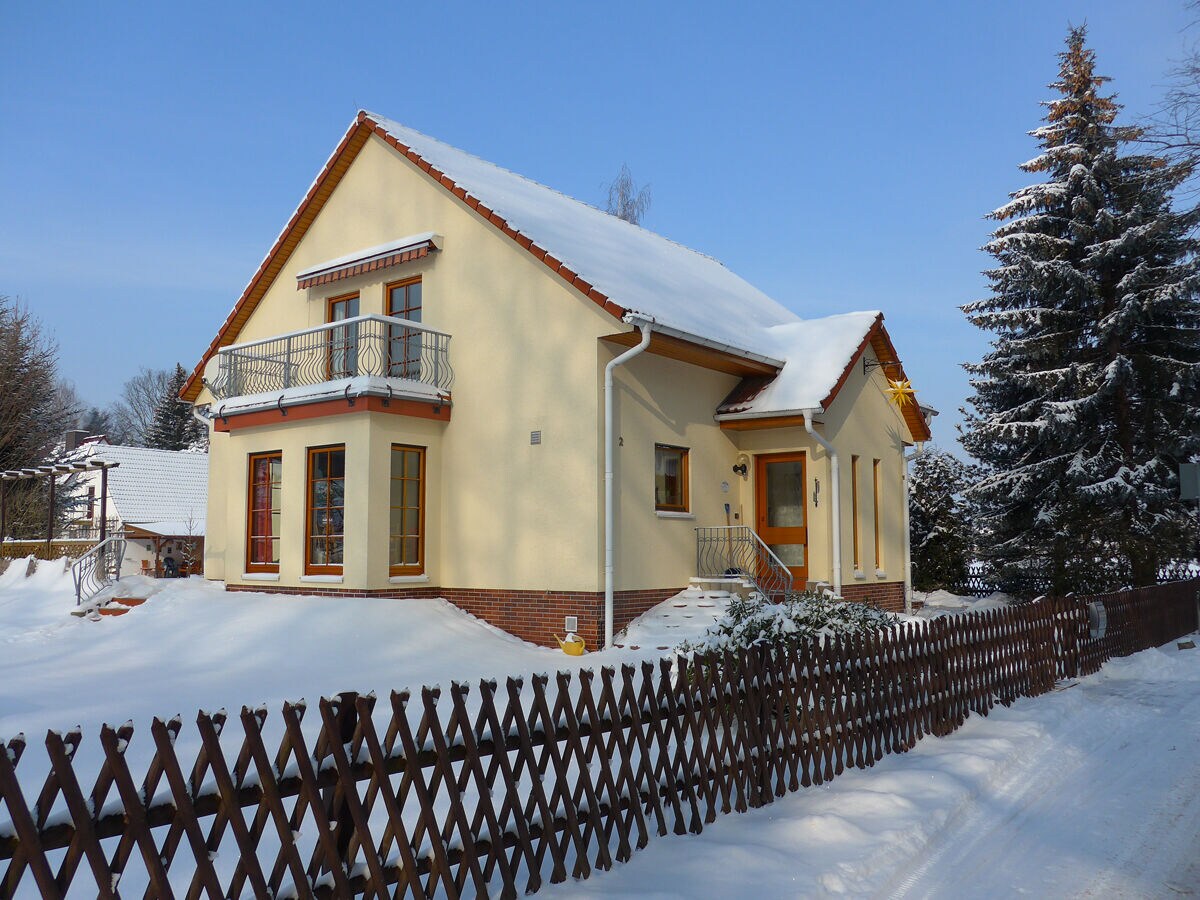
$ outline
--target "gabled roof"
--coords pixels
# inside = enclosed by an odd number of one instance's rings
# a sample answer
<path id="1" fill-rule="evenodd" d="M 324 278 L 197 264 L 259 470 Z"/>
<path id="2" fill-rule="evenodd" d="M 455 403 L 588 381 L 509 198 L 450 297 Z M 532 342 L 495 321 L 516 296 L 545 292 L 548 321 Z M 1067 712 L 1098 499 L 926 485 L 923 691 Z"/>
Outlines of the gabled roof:
<path id="1" fill-rule="evenodd" d="M 89 445 L 92 457 L 118 462 L 118 466 L 109 470 L 108 493 L 118 516 L 124 524 L 142 526 L 144 530 L 160 533 L 205 535 L 208 475 L 208 458 L 206 454 L 96 443 Z"/>
<path id="2" fill-rule="evenodd" d="M 717 417 L 724 421 L 740 419 L 762 419 L 797 415 L 808 409 L 828 410 L 869 345 L 889 380 L 899 381 L 905 378 L 902 365 L 884 326 L 882 313 L 873 311 L 841 314 L 815 320 L 799 321 L 767 329 L 789 361 L 775 376 L 744 378 L 717 408 Z M 914 440 L 928 440 L 931 436 L 927 422 L 915 403 L 909 403 L 900 411 Z"/>
<path id="3" fill-rule="evenodd" d="M 246 289 L 185 386 L 182 397 L 195 401 L 205 363 L 221 347 L 231 344 L 358 153 L 373 134 L 381 138 L 465 204 L 615 318 L 634 312 L 651 317 L 669 336 L 720 347 L 769 364 L 768 372 L 784 360 L 788 376 L 770 394 L 793 396 L 790 386 L 806 381 L 815 355 L 821 358 L 819 382 L 833 381 L 858 349 L 869 322 L 856 335 L 846 321 L 803 320 L 714 259 L 381 116 L 361 111 Z M 848 314 L 875 320 L 879 313 Z M 818 392 L 814 386 L 802 399 Z M 833 379 L 824 378 L 832 367 Z"/>

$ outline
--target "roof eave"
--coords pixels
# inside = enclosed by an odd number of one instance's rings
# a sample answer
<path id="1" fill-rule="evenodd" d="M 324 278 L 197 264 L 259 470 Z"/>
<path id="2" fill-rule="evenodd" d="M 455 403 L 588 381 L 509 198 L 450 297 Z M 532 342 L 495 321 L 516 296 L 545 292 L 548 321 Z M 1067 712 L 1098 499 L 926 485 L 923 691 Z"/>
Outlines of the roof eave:
<path id="1" fill-rule="evenodd" d="M 635 311 L 630 311 L 622 318 L 628 321 L 635 320 L 648 322 L 651 330 L 667 336 L 694 343 L 698 345 L 779 369 L 783 368 L 785 361 L 729 344 L 707 338 L 662 324 L 651 316 Z"/>
<path id="2" fill-rule="evenodd" d="M 762 411 L 758 410 L 739 412 L 721 413 L 714 416 L 715 420 L 719 422 L 724 421 L 740 421 L 760 419 L 768 419 L 807 416 L 811 415 L 813 422 L 817 422 L 817 416 L 823 415 L 825 410 L 822 406 L 790 409 Z"/>

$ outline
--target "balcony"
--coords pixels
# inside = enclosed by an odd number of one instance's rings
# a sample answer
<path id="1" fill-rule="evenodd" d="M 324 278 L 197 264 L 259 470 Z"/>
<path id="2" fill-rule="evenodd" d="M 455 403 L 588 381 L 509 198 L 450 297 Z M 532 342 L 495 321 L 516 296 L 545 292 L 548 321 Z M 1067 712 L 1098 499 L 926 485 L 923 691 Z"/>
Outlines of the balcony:
<path id="1" fill-rule="evenodd" d="M 225 347 L 207 364 L 204 381 L 215 401 L 213 412 L 225 416 L 275 407 L 284 417 L 289 406 L 341 398 L 351 403 L 360 396 L 447 404 L 454 374 L 449 361 L 449 335 L 405 319 L 380 315 L 364 315 L 270 338 Z"/>

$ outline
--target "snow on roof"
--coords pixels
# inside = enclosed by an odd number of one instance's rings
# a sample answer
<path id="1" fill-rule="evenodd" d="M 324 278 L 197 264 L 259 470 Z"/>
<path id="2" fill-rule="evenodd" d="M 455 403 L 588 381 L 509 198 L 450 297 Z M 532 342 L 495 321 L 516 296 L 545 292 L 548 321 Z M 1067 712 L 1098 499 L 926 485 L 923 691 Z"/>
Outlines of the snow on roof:
<path id="1" fill-rule="evenodd" d="M 569 283 L 591 285 L 589 296 L 611 314 L 638 313 L 654 319 L 657 331 L 777 366 L 783 364 L 782 374 L 768 390 L 760 391 L 751 411 L 760 414 L 821 405 L 867 335 L 867 325 L 855 335 L 854 329 L 877 313 L 854 313 L 806 321 L 724 267 L 719 261 L 382 116 L 364 111 L 360 114 L 277 241 L 187 382 L 183 396 L 195 400 L 203 367 L 219 347 L 231 343 L 286 258 L 285 238 L 303 226 L 302 215 L 311 203 L 317 210 L 338 182 L 331 167 L 343 152 L 356 153 L 362 144 L 353 140 L 365 126 L 407 154 L 410 159 L 520 244 L 547 260 Z M 370 251 L 386 252 L 396 244 L 428 236 L 416 235 L 307 268 L 301 277 L 358 259 Z"/>
<path id="2" fill-rule="evenodd" d="M 756 415 L 818 407 L 828 395 L 880 314 L 876 311 L 851 313 L 806 321 L 727 269 L 719 261 L 384 117 L 368 112 L 367 117 L 521 232 L 623 308 L 653 317 L 655 322 L 677 332 L 786 363 L 778 377 L 755 397 L 745 412 Z"/>
<path id="3" fill-rule="evenodd" d="M 367 113 L 382 129 L 430 163 L 521 232 L 622 307 L 652 316 L 660 323 L 685 333 L 766 356 L 763 329 L 797 320 L 797 316 L 712 258 L 379 115 Z"/>
<path id="4" fill-rule="evenodd" d="M 766 329 L 766 337 L 774 344 L 772 352 L 788 361 L 778 375 L 744 404 L 740 404 L 735 414 L 749 417 L 771 413 L 792 413 L 820 407 L 836 385 L 846 367 L 874 324 L 882 315 L 877 310 L 841 314 L 813 320 L 800 320 Z"/>
<path id="5" fill-rule="evenodd" d="M 208 473 L 208 456 L 203 453 L 172 451 L 117 445 L 95 444 L 92 457 L 119 462 L 118 466 L 109 470 L 108 492 L 121 522 L 165 534 L 158 526 L 175 525 L 182 529 L 169 533 L 204 535 L 206 520 Z"/>

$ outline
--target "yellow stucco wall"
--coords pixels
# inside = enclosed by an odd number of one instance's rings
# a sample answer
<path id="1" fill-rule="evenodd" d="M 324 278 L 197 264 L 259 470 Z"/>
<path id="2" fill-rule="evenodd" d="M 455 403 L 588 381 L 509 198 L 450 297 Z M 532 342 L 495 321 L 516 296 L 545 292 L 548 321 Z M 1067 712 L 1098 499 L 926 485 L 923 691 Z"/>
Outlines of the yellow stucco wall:
<path id="1" fill-rule="evenodd" d="M 374 136 L 362 150 L 237 338 L 240 343 L 324 323 L 326 298 L 358 290 L 361 314 L 384 312 L 386 282 L 421 274 L 424 324 L 452 335 L 449 357 L 455 372 L 452 419 L 449 424 L 367 411 L 212 435 L 206 576 L 232 583 L 260 583 L 244 579 L 247 454 L 276 449 L 284 453 L 281 586 L 302 586 L 307 447 L 345 443 L 347 451 L 346 552 L 343 588 L 387 589 L 388 477 L 392 442 L 427 446 L 426 571 L 430 584 L 458 588 L 600 591 L 603 586 L 603 367 L 619 351 L 597 338 L 624 328 Z M 695 527 L 726 524 L 725 503 L 733 524 L 754 525 L 754 454 L 806 451 L 810 580 L 830 580 L 829 505 L 832 501 L 827 454 L 800 428 L 723 432 L 712 415 L 738 378 L 644 353 L 616 372 L 617 591 L 682 586 L 695 572 Z M 881 371 L 866 376 L 856 367 L 819 429 L 842 454 L 843 582 L 857 584 L 851 564 L 850 454 L 866 459 L 859 509 L 864 556 L 873 561 L 870 459 L 883 459 L 882 541 L 886 579 L 865 568 L 866 582 L 902 579 L 903 421 L 887 403 Z M 443 250 L 410 264 L 300 292 L 294 274 L 316 263 L 425 230 L 443 235 Z M 654 510 L 654 443 L 690 447 L 690 509 L 688 517 L 663 517 Z M 752 457 L 745 479 L 731 472 L 740 452 Z M 541 445 L 529 443 L 534 430 L 541 431 Z M 814 504 L 814 481 L 822 482 Z"/>
<path id="2" fill-rule="evenodd" d="M 645 352 L 614 372 L 616 392 L 614 430 L 619 439 L 615 454 L 617 553 L 615 564 L 615 590 L 628 590 L 684 586 L 696 573 L 696 526 L 726 525 L 724 503 L 731 503 L 731 516 L 741 504 L 737 477 L 732 473 L 738 450 L 714 420 L 714 410 L 740 379 Z M 685 516 L 655 512 L 654 481 L 654 445 L 658 443 L 689 448 L 690 512 Z"/>
<path id="3" fill-rule="evenodd" d="M 386 282 L 419 274 L 423 280 L 423 323 L 452 335 L 449 357 L 454 370 L 452 422 L 440 426 L 439 484 L 430 472 L 427 507 L 439 510 L 427 528 L 440 550 L 430 562 L 434 585 L 599 591 L 599 400 L 595 386 L 601 365 L 599 336 L 621 329 L 620 325 L 377 138 L 372 138 L 358 156 L 239 335 L 239 343 L 323 323 L 326 298 L 358 290 L 361 314 L 384 312 Z M 297 434 L 295 448 L 285 451 L 284 470 L 299 477 L 286 480 L 283 498 L 285 535 L 303 532 L 303 449 L 348 432 L 382 460 L 384 448 L 412 423 L 396 416 L 358 414 L 255 431 L 254 438 L 216 434 L 212 444 L 210 522 L 224 522 L 227 531 L 209 545 L 207 575 L 239 583 L 244 550 L 246 454 L 259 445 L 280 445 L 286 432 Z M 444 235 L 443 250 L 415 263 L 303 291 L 296 290 L 295 272 L 346 253 L 426 230 Z M 372 561 L 355 587 L 386 587 L 386 510 L 380 502 L 367 514 L 374 525 L 365 552 Z M 281 566 L 281 584 L 295 583 L 301 549 L 299 543 Z M 530 432 L 541 429 L 542 444 L 531 447 Z M 346 560 L 345 584 L 359 563 Z M 384 470 L 370 468 L 372 481 Z"/>
<path id="4" fill-rule="evenodd" d="M 824 416 L 823 434 L 834 446 L 839 455 L 841 489 L 842 585 L 904 580 L 905 542 L 903 525 L 904 491 L 904 448 L 909 436 L 902 418 L 885 393 L 887 382 L 881 368 L 864 375 L 861 365 L 856 365 L 831 408 Z M 851 460 L 854 455 L 859 456 L 859 476 L 858 507 L 861 577 L 856 577 L 853 561 L 853 522 Z M 880 508 L 878 512 L 883 575 L 876 574 L 874 536 L 874 509 L 871 466 L 873 458 L 881 461 Z"/>

